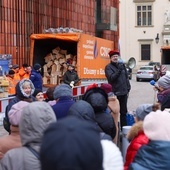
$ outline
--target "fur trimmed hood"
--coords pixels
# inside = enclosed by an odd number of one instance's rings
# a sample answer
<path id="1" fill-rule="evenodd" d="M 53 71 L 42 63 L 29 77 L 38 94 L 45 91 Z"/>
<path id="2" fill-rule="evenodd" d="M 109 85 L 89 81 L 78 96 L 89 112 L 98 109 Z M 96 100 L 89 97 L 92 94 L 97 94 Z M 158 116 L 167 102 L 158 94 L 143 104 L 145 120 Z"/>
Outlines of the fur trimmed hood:
<path id="1" fill-rule="evenodd" d="M 128 141 L 132 141 L 138 134 L 139 132 L 143 131 L 143 121 L 138 121 L 140 122 L 136 122 L 131 128 L 127 135 L 127 139 Z"/>

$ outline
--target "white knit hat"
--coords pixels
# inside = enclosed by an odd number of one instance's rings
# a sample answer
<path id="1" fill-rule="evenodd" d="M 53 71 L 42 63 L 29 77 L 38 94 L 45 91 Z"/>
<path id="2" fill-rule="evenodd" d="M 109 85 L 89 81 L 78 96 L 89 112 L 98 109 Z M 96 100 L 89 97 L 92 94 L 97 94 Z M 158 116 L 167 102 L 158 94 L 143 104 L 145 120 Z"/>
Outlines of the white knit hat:
<path id="1" fill-rule="evenodd" d="M 151 140 L 157 140 L 166 141 L 170 141 L 170 113 L 166 111 L 162 111 L 158 110 L 156 112 L 152 112 L 146 116 L 143 123 L 143 127 L 145 135 Z"/>
<path id="2" fill-rule="evenodd" d="M 106 140 L 101 140 L 101 144 L 103 149 L 103 166 L 104 170 L 123 170 L 123 159 L 121 153 L 119 149 L 112 141 Z"/>

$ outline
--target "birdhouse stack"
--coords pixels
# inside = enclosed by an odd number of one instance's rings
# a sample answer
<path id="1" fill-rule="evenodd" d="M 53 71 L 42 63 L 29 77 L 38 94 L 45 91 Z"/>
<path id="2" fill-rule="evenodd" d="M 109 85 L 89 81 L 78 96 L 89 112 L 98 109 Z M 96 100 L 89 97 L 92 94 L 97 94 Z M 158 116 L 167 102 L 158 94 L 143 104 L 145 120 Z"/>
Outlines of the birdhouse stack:
<path id="1" fill-rule="evenodd" d="M 72 64 L 76 69 L 77 61 L 77 56 L 75 55 L 69 54 L 68 55 L 67 50 L 64 50 L 59 47 L 56 47 L 56 48 L 52 50 L 52 52 L 47 55 L 46 55 L 44 59 L 46 64 L 43 67 L 44 72 L 43 73 L 43 84 L 46 85 L 51 84 L 53 85 L 60 84 L 60 83 L 62 80 L 64 74 L 67 70 L 67 66 L 68 64 Z"/>

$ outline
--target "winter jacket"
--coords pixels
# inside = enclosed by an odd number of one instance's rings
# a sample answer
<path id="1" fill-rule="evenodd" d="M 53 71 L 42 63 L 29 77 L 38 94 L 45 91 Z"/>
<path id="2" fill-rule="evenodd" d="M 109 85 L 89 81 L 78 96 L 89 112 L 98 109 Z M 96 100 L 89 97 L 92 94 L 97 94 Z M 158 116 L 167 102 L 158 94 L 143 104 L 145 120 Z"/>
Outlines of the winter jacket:
<path id="1" fill-rule="evenodd" d="M 11 131 L 11 134 L 6 136 L 1 137 L 0 140 L 0 159 L 2 159 L 5 153 L 9 150 L 15 148 L 21 147 L 21 142 L 19 132 L 19 127 L 13 126 L 10 127 Z"/>
<path id="2" fill-rule="evenodd" d="M 146 145 L 143 145 L 138 151 L 132 163 L 129 167 L 129 170 L 169 170 L 170 168 L 170 155 L 169 157 L 170 149 L 170 142 L 168 141 L 148 141 L 150 142 Z"/>
<path id="3" fill-rule="evenodd" d="M 27 146 L 29 146 L 39 155 L 40 148 L 42 140 L 43 134 L 46 129 L 51 123 L 56 122 L 56 118 L 54 113 L 48 103 L 42 102 L 37 101 L 37 102 L 30 103 L 30 104 L 23 109 L 24 114 L 22 114 L 20 121 L 19 128 L 20 126 L 20 132 L 22 147 L 13 149 L 8 151 L 4 156 L 0 163 L 0 170 L 41 170 L 39 158 L 29 150 Z"/>
<path id="4" fill-rule="evenodd" d="M 39 89 L 42 90 L 43 84 L 42 77 L 39 71 L 37 71 L 34 69 L 33 68 L 30 75 L 30 79 L 34 85 L 35 89 Z"/>
<path id="5" fill-rule="evenodd" d="M 111 114 L 114 120 L 116 129 L 116 135 L 114 139 L 114 143 L 117 144 L 118 138 L 119 128 L 119 124 L 118 126 L 119 122 L 120 112 L 120 107 L 118 99 L 117 100 L 116 96 L 112 96 L 114 97 L 109 97 L 108 100 L 109 98 L 108 107 L 110 111 L 110 115 Z"/>
<path id="6" fill-rule="evenodd" d="M 57 118 L 58 119 L 60 119 L 66 117 L 68 113 L 69 108 L 73 105 L 72 104 L 76 103 L 75 102 L 73 99 L 73 98 L 65 96 L 61 97 L 60 97 L 56 103 L 56 105 L 55 103 L 52 107 L 54 111 Z"/>
<path id="7" fill-rule="evenodd" d="M 20 101 L 24 101 L 31 102 L 36 101 L 36 100 L 32 95 L 35 89 L 33 83 L 32 84 L 31 80 L 27 79 L 22 79 L 24 80 L 19 81 L 16 86 L 16 96 L 12 99 L 11 99 L 9 103 L 6 107 L 5 114 L 5 118 L 3 119 L 7 120 L 5 122 L 7 123 L 4 123 L 4 127 L 9 133 L 10 129 L 10 125 L 8 117 L 8 113 L 12 106 L 18 102 Z M 30 82 L 31 90 L 31 94 L 29 96 L 25 93 L 24 92 L 22 86 L 25 81 L 26 81 Z M 8 123 L 8 127 L 7 125 Z"/>
<path id="8" fill-rule="evenodd" d="M 124 166 L 124 170 L 128 170 L 129 165 L 130 165 L 134 158 L 137 152 L 141 146 L 147 144 L 149 140 L 147 136 L 144 134 L 143 129 L 143 122 L 141 121 L 136 123 L 131 127 L 131 128 L 127 135 L 127 138 L 130 142 L 131 140 L 130 144 L 127 149 L 125 162 Z"/>
<path id="9" fill-rule="evenodd" d="M 166 96 L 170 95 L 170 88 L 165 90 L 164 90 L 157 93 L 157 96 L 158 102 L 162 104 L 162 103 L 166 97 Z"/>
<path id="10" fill-rule="evenodd" d="M 98 124 L 101 130 L 112 137 L 112 139 L 114 139 L 116 134 L 116 130 L 115 123 L 111 114 L 110 113 L 106 113 L 106 110 L 108 106 L 108 97 L 104 90 L 100 88 L 93 88 L 87 91 L 86 92 L 83 97 L 83 100 L 88 101 L 86 102 L 90 103 L 94 110 L 96 117 L 96 121 Z"/>
<path id="11" fill-rule="evenodd" d="M 120 63 L 116 63 L 110 62 L 107 66 L 106 64 L 105 70 L 105 74 L 109 83 L 110 84 L 112 85 L 112 89 L 114 94 L 117 96 L 125 95 L 128 94 L 131 88 L 129 80 L 126 69 L 124 65 L 125 64 Z"/>
<path id="12" fill-rule="evenodd" d="M 75 70 L 71 71 L 67 70 L 64 75 L 63 78 L 63 82 L 69 85 L 70 85 L 71 81 L 74 81 L 74 85 L 75 85 L 79 82 L 79 78 L 77 74 L 77 72 L 73 71 Z"/>
<path id="13" fill-rule="evenodd" d="M 102 129 L 101 129 L 96 121 L 95 114 L 93 109 L 91 105 L 85 101 L 81 100 L 80 100 L 76 102 L 70 107 L 70 108 L 68 112 L 68 116 L 74 116 L 83 120 L 90 122 L 95 125 L 96 129 L 100 132 L 100 137 L 103 141 L 103 139 L 112 140 L 111 136 L 106 134 L 107 133 L 104 133 Z"/>

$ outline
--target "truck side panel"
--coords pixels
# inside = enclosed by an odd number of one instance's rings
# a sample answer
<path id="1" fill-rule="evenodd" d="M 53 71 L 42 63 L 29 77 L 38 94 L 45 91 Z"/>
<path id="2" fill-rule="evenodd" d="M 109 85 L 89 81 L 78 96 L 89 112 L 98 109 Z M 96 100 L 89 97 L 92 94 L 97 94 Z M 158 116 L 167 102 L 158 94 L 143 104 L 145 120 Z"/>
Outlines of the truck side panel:
<path id="1" fill-rule="evenodd" d="M 78 45 L 78 50 L 77 48 L 78 53 L 77 57 L 78 65 L 78 73 L 80 78 L 83 79 L 104 79 L 105 77 L 105 75 L 104 70 L 106 65 L 110 62 L 108 53 L 112 48 L 113 50 L 113 42 L 108 40 L 103 39 L 88 35 L 84 34 L 82 34 L 79 40 Z"/>

